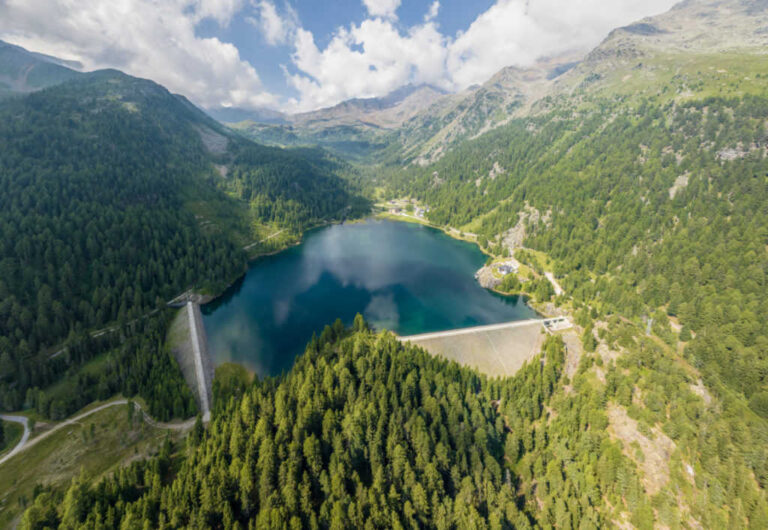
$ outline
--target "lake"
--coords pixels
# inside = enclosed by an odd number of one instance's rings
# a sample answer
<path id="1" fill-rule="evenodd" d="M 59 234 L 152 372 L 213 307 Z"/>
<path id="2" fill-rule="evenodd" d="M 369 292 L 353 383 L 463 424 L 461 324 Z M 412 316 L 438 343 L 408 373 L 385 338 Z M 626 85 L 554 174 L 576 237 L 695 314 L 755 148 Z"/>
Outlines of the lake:
<path id="1" fill-rule="evenodd" d="M 370 220 L 360 223 L 327 226 L 307 233 L 302 244 L 253 262 L 246 275 L 218 299 L 201 309 L 213 363 L 237 362 L 260 375 L 275 375 L 290 369 L 296 356 L 301 353 L 314 332 L 319 335 L 324 326 L 340 318 L 349 326 L 358 312 L 376 329 L 389 329 L 401 335 L 408 335 L 533 318 L 538 316 L 520 297 L 504 297 L 480 287 L 473 275 L 484 264 L 486 257 L 475 245 L 453 239 L 438 230 L 415 224 L 387 221 Z"/>

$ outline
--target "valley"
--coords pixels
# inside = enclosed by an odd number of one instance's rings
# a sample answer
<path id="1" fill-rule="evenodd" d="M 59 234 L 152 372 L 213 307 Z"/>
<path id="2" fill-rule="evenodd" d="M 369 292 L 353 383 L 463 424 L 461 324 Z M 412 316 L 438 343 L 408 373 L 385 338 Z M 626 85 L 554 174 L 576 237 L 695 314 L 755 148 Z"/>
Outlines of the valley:
<path id="1" fill-rule="evenodd" d="M 416 78 L 385 95 L 356 97 L 325 108 L 294 112 L 208 99 L 207 110 L 154 82 L 115 70 L 82 71 L 82 66 L 0 41 L 0 412 L 0 528 L 767 528 L 768 524 L 768 48 L 768 4 L 762 0 L 686 0 L 663 12 L 617 27 L 588 49 L 574 48 L 503 67 L 484 82 L 450 90 Z M 311 81 L 282 66 L 294 89 L 321 89 L 322 71 Z M 377 27 L 394 24 L 398 16 L 381 14 L 365 23 Z M 337 35 L 329 48 L 312 56 L 323 64 L 343 40 Z M 353 59 L 362 60 L 367 43 L 354 41 Z M 284 39 L 311 33 L 286 26 Z M 529 17 L 539 6 L 526 4 L 518 16 Z"/>

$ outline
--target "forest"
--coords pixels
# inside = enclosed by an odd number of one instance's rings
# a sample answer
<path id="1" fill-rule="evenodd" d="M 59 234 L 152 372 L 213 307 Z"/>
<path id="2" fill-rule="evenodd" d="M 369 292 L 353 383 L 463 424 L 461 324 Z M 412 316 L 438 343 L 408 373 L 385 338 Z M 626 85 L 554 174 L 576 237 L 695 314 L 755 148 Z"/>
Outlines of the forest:
<path id="1" fill-rule="evenodd" d="M 560 337 L 548 337 L 541 353 L 512 378 L 492 379 L 399 342 L 388 332 L 372 333 L 359 315 L 351 330 L 337 322 L 312 341 L 289 374 L 238 387 L 239 397 L 219 401 L 213 422 L 205 431 L 200 425 L 181 446 L 165 445 L 156 458 L 131 464 L 95 483 L 85 476 L 74 479 L 67 492 L 44 489 L 24 515 L 21 528 L 66 527 L 99 528 L 151 527 L 280 528 L 599 528 L 615 524 L 625 513 L 636 528 L 649 529 L 660 524 L 678 528 L 690 516 L 708 528 L 740 527 L 763 528 L 768 524 L 768 505 L 764 495 L 768 433 L 762 420 L 750 417 L 723 387 L 724 414 L 708 405 L 688 387 L 692 375 L 651 340 L 617 320 L 607 341 L 627 344 L 629 355 L 606 366 L 599 356 L 586 354 L 572 380 L 564 375 L 565 348 Z M 626 406 L 646 433 L 658 422 L 679 447 L 670 461 L 670 482 L 650 496 L 638 472 L 636 456 L 629 456 L 607 430 L 610 404 Z M 697 479 L 692 484 L 686 473 L 686 460 L 695 464 Z M 640 395 L 648 406 L 631 405 Z M 604 373 L 605 384 L 596 379 L 595 373 Z M 739 480 L 753 471 L 756 478 Z"/>
<path id="2" fill-rule="evenodd" d="M 217 294 L 245 271 L 246 257 L 226 229 L 214 230 L 186 205 L 190 197 L 202 197 L 227 215 L 249 208 L 257 222 L 269 222 L 298 231 L 310 224 L 366 209 L 365 201 L 356 200 L 349 183 L 335 173 L 342 166 L 320 153 L 264 148 L 229 132 L 184 99 L 153 83 L 113 71 L 99 71 L 26 96 L 0 102 L 0 281 L 0 409 L 11 410 L 33 406 L 46 417 L 61 418 L 92 400 L 119 391 L 143 394 L 159 417 L 186 415 L 193 408 L 174 362 L 158 344 L 168 320 L 157 313 L 171 298 L 191 288 Z M 97 376 L 78 373 L 82 364 L 102 355 L 114 356 L 114 364 Z M 169 369 L 168 396 L 155 395 L 142 385 L 153 383 L 152 370 Z M 45 389 L 65 377 L 76 380 L 77 393 L 57 392 L 57 398 L 45 397 Z M 233 175 L 224 186 L 213 164 L 232 164 Z M 228 150 L 213 152 L 205 142 L 210 136 L 224 143 Z M 143 365 L 133 377 L 125 373 L 131 361 Z M 232 185 L 242 190 L 234 197 L 227 193 Z M 117 349 L 118 337 L 132 336 Z M 90 338 L 94 332 L 111 337 Z"/>
<path id="3" fill-rule="evenodd" d="M 768 325 L 762 316 L 768 313 L 768 256 L 765 251 L 768 234 L 768 96 L 747 96 L 739 98 L 713 98 L 676 104 L 645 99 L 634 104 L 605 100 L 591 101 L 572 113 L 561 110 L 537 117 L 521 119 L 458 148 L 436 164 L 401 175 L 391 183 L 393 195 L 412 195 L 430 206 L 429 219 L 435 223 L 463 227 L 469 223 L 494 252 L 501 253 L 500 236 L 520 222 L 526 229 L 525 246 L 547 253 L 556 263 L 556 275 L 577 302 L 594 305 L 603 314 L 619 314 L 632 319 L 653 318 L 659 335 L 671 338 L 670 317 L 682 325 L 681 338 L 687 342 L 686 357 L 710 379 L 718 379 L 743 394 L 755 411 L 768 419 Z M 517 213 L 532 209 L 540 214 L 536 222 Z M 493 179 L 487 176 L 496 163 L 505 171 Z M 445 181 L 438 185 L 435 174 Z"/>

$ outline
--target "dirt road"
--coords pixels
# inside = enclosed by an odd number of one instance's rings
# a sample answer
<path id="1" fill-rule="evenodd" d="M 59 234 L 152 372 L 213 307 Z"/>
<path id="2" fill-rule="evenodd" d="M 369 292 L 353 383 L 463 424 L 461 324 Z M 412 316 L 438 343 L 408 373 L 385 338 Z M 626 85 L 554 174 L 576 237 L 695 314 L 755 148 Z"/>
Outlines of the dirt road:
<path id="1" fill-rule="evenodd" d="M 30 448 L 63 428 L 74 424 L 95 413 L 114 406 L 125 405 L 128 403 L 128 399 L 118 399 L 118 400 L 103 404 L 88 411 L 63 421 L 49 430 L 30 440 L 29 441 L 30 432 L 28 426 L 28 418 L 21 416 L 14 416 L 0 415 L 1 418 L 8 421 L 15 421 L 24 424 L 25 432 L 21 440 L 14 449 L 0 460 L 0 465 L 12 457 Z M 134 405 L 141 411 L 143 419 L 149 424 L 158 428 L 182 431 L 191 429 L 195 422 L 195 418 L 179 423 L 169 423 L 157 422 L 148 415 L 139 404 L 134 402 Z"/>

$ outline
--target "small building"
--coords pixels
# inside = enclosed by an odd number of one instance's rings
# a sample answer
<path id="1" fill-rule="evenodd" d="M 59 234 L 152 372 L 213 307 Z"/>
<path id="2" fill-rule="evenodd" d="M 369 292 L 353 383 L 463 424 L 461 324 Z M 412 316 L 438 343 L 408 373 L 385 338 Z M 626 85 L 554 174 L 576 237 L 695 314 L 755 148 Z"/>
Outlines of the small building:
<path id="1" fill-rule="evenodd" d="M 512 273 L 517 273 L 519 269 L 518 265 L 514 263 L 510 262 L 505 262 L 497 265 L 497 270 L 500 274 L 505 275 Z"/>

